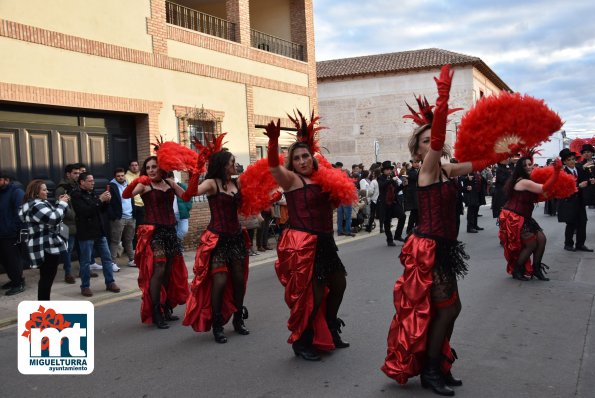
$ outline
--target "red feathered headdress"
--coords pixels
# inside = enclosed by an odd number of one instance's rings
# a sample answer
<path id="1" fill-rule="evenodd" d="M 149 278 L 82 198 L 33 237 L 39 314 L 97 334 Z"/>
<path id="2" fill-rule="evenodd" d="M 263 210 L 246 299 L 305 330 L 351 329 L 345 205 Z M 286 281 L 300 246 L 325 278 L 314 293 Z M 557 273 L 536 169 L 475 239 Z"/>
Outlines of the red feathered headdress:
<path id="1" fill-rule="evenodd" d="M 517 93 L 502 92 L 498 95 L 486 96 L 479 100 L 471 110 L 464 115 L 459 126 L 455 146 L 455 157 L 460 161 L 468 161 L 480 159 L 498 159 L 502 154 L 507 153 L 513 155 L 523 148 L 537 147 L 562 127 L 563 122 L 560 117 L 541 100 Z"/>
<path id="2" fill-rule="evenodd" d="M 422 99 L 421 95 L 415 98 L 418 104 L 419 112 L 415 111 L 406 101 L 406 104 L 411 113 L 402 116 L 404 117 L 402 118 L 411 119 L 419 126 L 427 125 L 432 123 L 433 119 L 433 110 L 434 106 L 430 105 L 426 97 Z M 448 115 L 463 109 L 464 108 L 453 108 L 448 110 Z"/>
<path id="3" fill-rule="evenodd" d="M 289 118 L 294 124 L 297 130 L 296 137 L 298 142 L 302 142 L 306 143 L 312 153 L 320 153 L 319 141 L 315 134 L 326 127 L 315 126 L 320 118 L 319 116 L 315 116 L 313 110 L 309 122 L 307 120 L 299 110 L 295 110 L 293 118 L 291 115 L 287 114 Z"/>

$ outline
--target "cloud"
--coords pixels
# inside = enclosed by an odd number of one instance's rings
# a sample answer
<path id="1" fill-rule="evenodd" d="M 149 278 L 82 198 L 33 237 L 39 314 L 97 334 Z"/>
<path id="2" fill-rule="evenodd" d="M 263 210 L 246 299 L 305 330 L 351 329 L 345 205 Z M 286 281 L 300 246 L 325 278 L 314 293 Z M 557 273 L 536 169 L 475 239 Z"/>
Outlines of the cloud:
<path id="1" fill-rule="evenodd" d="M 543 99 L 566 120 L 567 131 L 588 131 L 591 136 L 595 128 L 595 96 L 592 92 L 592 71 L 595 67 L 595 24 L 590 22 L 595 13 L 595 2 L 582 0 L 563 2 L 556 0 L 534 1 L 502 0 L 497 2 L 479 1 L 444 1 L 430 0 L 407 1 L 369 0 L 365 2 L 350 0 L 337 1 L 317 0 L 314 4 L 317 59 L 322 60 L 435 47 L 479 57 L 485 62 L 513 89 Z"/>

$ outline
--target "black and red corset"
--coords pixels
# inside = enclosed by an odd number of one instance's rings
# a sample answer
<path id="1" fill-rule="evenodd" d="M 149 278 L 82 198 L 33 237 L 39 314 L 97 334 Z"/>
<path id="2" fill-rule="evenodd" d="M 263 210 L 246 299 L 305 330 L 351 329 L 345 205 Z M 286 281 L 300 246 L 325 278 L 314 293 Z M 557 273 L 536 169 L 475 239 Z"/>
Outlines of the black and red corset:
<path id="1" fill-rule="evenodd" d="M 534 203 L 538 200 L 538 195 L 534 193 L 527 191 L 520 191 L 512 190 L 511 196 L 505 204 L 503 208 L 514 212 L 526 218 L 531 218 L 534 207 Z"/>
<path id="2" fill-rule="evenodd" d="M 238 217 L 238 210 L 241 196 L 240 192 L 231 195 L 219 192 L 215 194 L 207 197 L 211 214 L 211 218 L 207 229 L 216 234 L 231 235 L 238 234 L 241 230 L 241 228 Z"/>
<path id="3" fill-rule="evenodd" d="M 418 235 L 445 239 L 453 241 L 457 239 L 457 229 L 456 225 L 457 209 L 457 201 L 458 189 L 455 181 L 448 180 L 422 187 L 418 187 L 418 224 L 415 230 Z"/>
<path id="4" fill-rule="evenodd" d="M 311 184 L 307 184 L 302 187 L 285 193 L 288 212 L 288 223 L 293 228 L 313 233 L 333 233 L 333 211 L 330 194 L 322 191 L 320 185 Z"/>
<path id="5" fill-rule="evenodd" d="M 175 195 L 174 190 L 171 188 L 165 191 L 156 189 L 152 189 L 140 196 L 144 204 L 145 210 L 145 223 L 155 225 L 176 225 L 176 220 L 173 209 L 173 200 L 175 200 Z"/>

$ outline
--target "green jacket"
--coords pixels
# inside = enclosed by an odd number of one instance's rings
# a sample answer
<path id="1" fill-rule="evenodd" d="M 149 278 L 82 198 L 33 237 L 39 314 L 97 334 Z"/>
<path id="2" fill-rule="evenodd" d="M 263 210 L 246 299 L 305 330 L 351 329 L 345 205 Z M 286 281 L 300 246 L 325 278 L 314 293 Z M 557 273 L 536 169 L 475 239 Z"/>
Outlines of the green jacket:
<path id="1" fill-rule="evenodd" d="M 177 199 L 179 214 L 180 219 L 186 219 L 190 218 L 190 209 L 191 211 L 193 205 L 192 201 L 185 201 L 181 198 L 177 196 Z M 187 189 L 187 188 L 186 184 L 180 183 L 176 183 L 185 190 Z"/>

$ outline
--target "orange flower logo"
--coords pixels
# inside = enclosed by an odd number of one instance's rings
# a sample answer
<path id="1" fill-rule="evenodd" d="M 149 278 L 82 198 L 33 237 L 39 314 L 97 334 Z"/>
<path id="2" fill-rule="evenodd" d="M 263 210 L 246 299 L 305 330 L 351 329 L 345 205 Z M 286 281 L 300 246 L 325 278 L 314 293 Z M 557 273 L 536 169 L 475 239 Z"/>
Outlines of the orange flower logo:
<path id="1" fill-rule="evenodd" d="M 70 322 L 64 320 L 64 316 L 62 314 L 58 314 L 52 309 L 46 309 L 42 306 L 39 306 L 38 311 L 31 314 L 31 318 L 25 325 L 26 330 L 22 334 L 23 337 L 27 337 L 31 342 L 31 329 L 36 328 L 43 330 L 47 328 L 54 328 L 61 330 L 71 326 Z M 45 350 L 49 348 L 49 338 L 43 338 L 42 343 L 42 350 Z M 60 342 L 63 343 L 64 339 Z"/>

